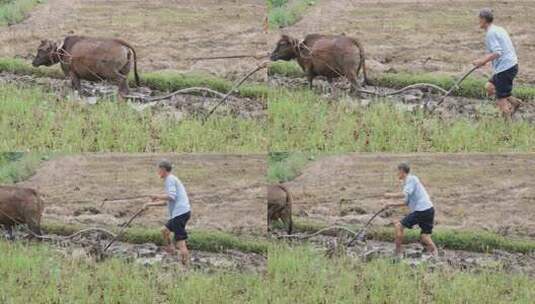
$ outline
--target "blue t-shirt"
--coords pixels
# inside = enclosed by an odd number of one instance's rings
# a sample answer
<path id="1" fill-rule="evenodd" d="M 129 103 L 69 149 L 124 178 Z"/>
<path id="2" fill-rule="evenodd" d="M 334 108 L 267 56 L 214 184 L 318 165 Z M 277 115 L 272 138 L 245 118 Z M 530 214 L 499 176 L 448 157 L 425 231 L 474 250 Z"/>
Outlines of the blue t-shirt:
<path id="1" fill-rule="evenodd" d="M 168 196 L 168 210 L 169 218 L 171 219 L 191 211 L 188 197 L 184 187 L 180 180 L 176 176 L 169 174 L 165 180 L 165 190 Z"/>
<path id="2" fill-rule="evenodd" d="M 505 71 L 513 67 L 518 64 L 518 60 L 516 52 L 513 44 L 507 32 L 501 27 L 495 25 L 491 25 L 487 31 L 485 40 L 486 48 L 489 53 L 495 53 L 499 54 L 499 57 L 492 61 L 493 70 L 495 74 Z"/>
<path id="3" fill-rule="evenodd" d="M 413 175 L 408 175 L 405 180 L 403 191 L 405 195 L 405 202 L 408 206 L 411 212 L 418 211 L 424 211 L 433 207 L 433 203 L 432 203 L 426 190 L 417 177 Z"/>

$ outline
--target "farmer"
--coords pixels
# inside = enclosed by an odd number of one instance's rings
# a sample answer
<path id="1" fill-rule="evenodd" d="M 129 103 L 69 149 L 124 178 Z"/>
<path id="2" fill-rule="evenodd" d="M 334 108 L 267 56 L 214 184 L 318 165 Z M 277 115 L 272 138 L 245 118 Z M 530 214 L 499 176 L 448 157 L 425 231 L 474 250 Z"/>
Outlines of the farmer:
<path id="1" fill-rule="evenodd" d="M 144 205 L 145 209 L 155 206 L 163 206 L 167 205 L 168 209 L 169 220 L 161 230 L 164 240 L 167 246 L 166 249 L 169 253 L 174 253 L 175 247 L 179 250 L 182 264 L 187 266 L 189 261 L 189 254 L 186 242 L 188 236 L 186 230 L 186 224 L 190 218 L 191 212 L 188 196 L 183 185 L 179 179 L 171 173 L 172 169 L 172 164 L 166 160 L 161 160 L 158 165 L 158 175 L 164 180 L 165 186 L 165 194 L 151 196 L 153 203 L 148 203 Z M 172 231 L 174 234 L 175 246 L 173 246 L 170 237 Z"/>
<path id="2" fill-rule="evenodd" d="M 398 165 L 398 178 L 404 184 L 402 193 L 385 193 L 385 198 L 390 199 L 404 199 L 404 203 L 385 204 L 385 208 L 408 206 L 411 212 L 400 221 L 395 222 L 395 235 L 396 255 L 401 257 L 402 251 L 401 245 L 403 238 L 404 228 L 411 229 L 414 225 L 418 225 L 421 230 L 421 241 L 426 246 L 427 250 L 431 255 L 436 256 L 438 252 L 437 248 L 431 238 L 434 222 L 434 210 L 433 205 L 426 190 L 418 178 L 414 175 L 410 174 L 410 168 L 408 164 L 404 163 Z"/>
<path id="3" fill-rule="evenodd" d="M 518 61 L 514 46 L 506 30 L 493 24 L 494 17 L 492 10 L 488 8 L 483 8 L 479 14 L 479 18 L 480 28 L 486 31 L 485 43 L 488 54 L 481 58 L 473 61 L 473 65 L 477 67 L 481 67 L 492 61 L 493 75 L 486 85 L 487 93 L 489 97 L 495 96 L 497 105 L 505 118 L 511 118 L 520 105 L 519 101 L 511 95 L 513 88 L 513 82 L 518 72 Z"/>

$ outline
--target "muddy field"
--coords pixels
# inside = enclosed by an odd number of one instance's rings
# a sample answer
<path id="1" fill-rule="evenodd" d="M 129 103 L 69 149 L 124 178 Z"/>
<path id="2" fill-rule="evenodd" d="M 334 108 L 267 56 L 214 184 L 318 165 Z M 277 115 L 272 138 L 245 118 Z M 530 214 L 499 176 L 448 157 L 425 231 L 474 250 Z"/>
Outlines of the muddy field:
<path id="1" fill-rule="evenodd" d="M 63 257 L 74 262 L 98 263 L 111 258 L 118 258 L 130 262 L 148 267 L 153 266 L 162 266 L 162 269 L 178 270 L 195 270 L 203 272 L 225 271 L 258 272 L 266 271 L 267 259 L 263 254 L 249 253 L 229 249 L 221 252 L 214 252 L 195 250 L 190 250 L 190 264 L 188 269 L 181 264 L 178 254 L 170 254 L 160 247 L 152 243 L 134 244 L 116 241 L 107 250 L 103 250 L 111 240 L 109 236 L 99 232 L 90 232 L 71 238 L 49 235 L 50 239 L 42 240 L 49 245 Z M 23 241 L 29 237 L 23 229 L 15 230 L 15 241 Z M 1 240 L 4 235 L 0 235 Z"/>
<path id="2" fill-rule="evenodd" d="M 525 83 L 535 83 L 535 58 L 531 55 L 535 50 L 535 28 L 527 21 L 535 12 L 535 7 L 531 1 L 525 0 L 497 1 L 423 0 L 419 1 L 409 0 L 319 0 L 307 11 L 303 19 L 294 25 L 283 29 L 282 32 L 301 38 L 307 34 L 315 32 L 336 34 L 343 33 L 361 39 L 367 51 L 369 71 L 377 73 L 389 71 L 430 72 L 460 74 L 467 69 L 475 58 L 484 54 L 484 32 L 478 28 L 477 12 L 483 7 L 492 7 L 495 11 L 497 24 L 505 27 L 509 32 L 516 46 L 520 61 L 520 69 L 518 80 Z M 281 31 L 277 31 L 270 33 L 268 40 L 269 48 L 273 49 Z M 491 72 L 489 67 L 476 72 L 481 76 L 488 76 Z"/>
<path id="3" fill-rule="evenodd" d="M 415 112 L 419 110 L 431 111 L 438 116 L 444 119 L 466 118 L 473 120 L 486 116 L 495 117 L 500 117 L 500 113 L 495 105 L 495 102 L 487 99 L 481 99 L 452 96 L 448 96 L 442 103 L 437 104 L 442 99 L 442 95 L 435 90 L 421 89 L 413 89 L 405 91 L 403 93 L 385 97 L 381 97 L 380 95 L 390 93 L 397 90 L 389 88 L 370 86 L 363 86 L 362 89 L 379 95 L 362 93 L 359 98 L 349 95 L 350 85 L 348 81 L 344 79 L 340 79 L 335 82 L 335 86 L 337 97 L 337 101 L 352 107 L 366 107 L 381 102 L 392 103 L 402 111 Z M 308 81 L 304 78 L 292 78 L 277 75 L 269 77 L 268 84 L 273 87 L 285 87 L 295 89 L 299 88 L 303 89 L 308 88 Z M 513 116 L 513 120 L 518 121 L 527 121 L 531 123 L 535 123 L 535 104 L 528 102 L 524 102 L 522 106 L 517 110 Z M 314 91 L 328 100 L 333 100 L 333 94 L 332 89 L 327 81 L 321 77 L 317 77 L 314 81 Z"/>
<path id="4" fill-rule="evenodd" d="M 396 165 L 403 161 L 410 161 L 412 168 L 412 172 L 421 178 L 426 187 L 437 210 L 436 227 L 473 230 L 488 230 L 506 236 L 517 238 L 535 239 L 535 183 L 532 176 L 535 163 L 535 155 L 531 154 L 490 155 L 482 154 L 436 154 L 384 155 L 348 154 L 348 155 L 324 157 L 312 162 L 304 168 L 301 175 L 287 184 L 294 196 L 294 215 L 309 220 L 330 224 L 363 224 L 387 202 L 383 198 L 383 193 L 402 190 L 396 178 Z M 393 220 L 399 220 L 406 210 L 400 209 L 377 218 L 373 225 L 389 226 Z"/>
<path id="5" fill-rule="evenodd" d="M 144 87 L 132 87 L 130 91 L 128 100 L 130 106 L 139 111 L 147 109 L 152 109 L 162 117 L 180 120 L 186 117 L 203 117 L 216 107 L 215 114 L 230 115 L 237 117 L 263 120 L 266 115 L 266 103 L 259 99 L 232 96 L 225 102 L 217 107 L 221 100 L 221 96 L 199 91 L 191 94 L 178 94 L 169 96 L 169 92 L 164 92 Z M 75 92 L 71 85 L 71 81 L 67 79 L 56 79 L 44 77 L 36 77 L 28 75 L 15 75 L 10 73 L 2 72 L 0 76 L 0 84 L 10 84 L 25 88 L 40 87 L 49 92 L 54 94 L 59 98 L 88 105 L 95 105 L 99 100 L 104 100 L 117 97 L 118 87 L 105 82 L 96 83 L 82 80 L 82 93 Z M 168 96 L 168 98 L 154 101 L 151 99 Z"/>
<path id="6" fill-rule="evenodd" d="M 311 244 L 320 252 L 330 257 L 345 255 L 357 260 L 368 262 L 374 259 L 383 258 L 391 258 L 393 263 L 405 263 L 411 266 L 416 267 L 423 263 L 428 263 L 430 271 L 438 268 L 455 269 L 469 272 L 490 271 L 506 272 L 511 273 L 526 274 L 530 276 L 535 276 L 535 255 L 531 254 L 513 253 L 500 250 L 496 250 L 486 253 L 481 253 L 458 250 L 452 250 L 440 248 L 438 256 L 432 257 L 427 253 L 422 245 L 417 243 L 405 244 L 403 248 L 404 252 L 402 257 L 395 258 L 395 247 L 393 242 L 367 241 L 358 243 L 350 247 L 344 245 L 351 239 L 349 234 L 340 233 L 338 236 L 317 235 L 309 238 L 305 241 Z M 296 244 L 300 244 L 304 241 L 297 239 L 289 241 Z M 306 234 L 297 234 L 293 236 L 306 237 Z"/>
<path id="7" fill-rule="evenodd" d="M 45 202 L 44 222 L 52 222 L 102 227 L 111 227 L 123 224 L 147 201 L 143 199 L 107 202 L 101 206 L 103 200 L 129 197 L 163 192 L 163 184 L 157 175 L 156 166 L 158 161 L 163 158 L 171 160 L 175 166 L 174 172 L 183 182 L 187 190 L 192 208 L 192 217 L 189 223 L 190 229 L 209 230 L 219 230 L 237 234 L 246 234 L 263 235 L 266 230 L 265 179 L 265 156 L 247 155 L 249 156 L 207 154 L 201 155 L 120 154 L 90 154 L 73 156 L 58 156 L 43 163 L 34 176 L 18 185 L 36 188 L 42 194 Z M 132 226 L 150 227 L 157 228 L 164 224 L 167 216 L 165 207 L 150 209 L 134 221 Z"/>
<path id="8" fill-rule="evenodd" d="M 192 61 L 187 58 L 208 56 L 265 53 L 265 36 L 263 32 L 263 22 L 265 15 L 265 2 L 261 0 L 239 0 L 225 1 L 207 0 L 153 1 L 133 0 L 129 1 L 113 0 L 94 0 L 90 1 L 72 0 L 49 0 L 32 11 L 29 18 L 22 23 L 0 29 L 0 57 L 21 57 L 29 60 L 34 56 L 40 40 L 45 39 L 59 40 L 68 34 L 111 37 L 119 37 L 131 42 L 138 52 L 140 74 L 146 71 L 170 69 L 185 71 L 206 71 L 226 77 L 234 78 L 255 67 L 259 62 L 254 59 L 243 59 L 204 61 Z"/>

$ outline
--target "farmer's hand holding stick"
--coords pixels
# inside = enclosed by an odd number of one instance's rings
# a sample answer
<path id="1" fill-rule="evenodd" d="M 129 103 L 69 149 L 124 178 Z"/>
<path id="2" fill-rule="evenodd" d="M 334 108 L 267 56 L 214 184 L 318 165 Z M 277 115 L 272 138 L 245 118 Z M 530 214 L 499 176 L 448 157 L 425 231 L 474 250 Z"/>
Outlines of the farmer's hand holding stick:
<path id="1" fill-rule="evenodd" d="M 166 195 L 151 195 L 149 196 L 152 202 L 153 203 L 147 203 L 143 205 L 143 209 L 146 210 L 150 208 L 150 207 L 165 206 L 167 205 L 168 196 Z"/>
<path id="2" fill-rule="evenodd" d="M 387 199 L 402 199 L 404 198 L 404 194 L 402 193 L 390 193 L 388 192 L 384 194 L 384 198 Z M 405 207 L 406 205 L 404 202 L 402 203 L 385 203 L 383 207 L 387 209 L 392 208 Z"/>

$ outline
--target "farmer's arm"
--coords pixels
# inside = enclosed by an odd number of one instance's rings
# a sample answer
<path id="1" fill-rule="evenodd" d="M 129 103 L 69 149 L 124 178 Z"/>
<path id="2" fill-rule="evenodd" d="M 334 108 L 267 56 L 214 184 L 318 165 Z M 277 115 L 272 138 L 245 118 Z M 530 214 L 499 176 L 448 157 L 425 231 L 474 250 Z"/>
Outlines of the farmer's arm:
<path id="1" fill-rule="evenodd" d="M 396 203 L 388 204 L 384 207 L 390 208 L 391 207 L 403 207 L 407 205 L 408 205 L 408 200 L 410 195 L 415 191 L 416 187 L 416 182 L 413 178 L 409 178 L 406 182 L 404 186 L 403 191 L 398 193 L 385 193 L 384 197 L 388 199 L 402 199 L 405 201 L 402 203 Z"/>
<path id="2" fill-rule="evenodd" d="M 499 57 L 500 57 L 500 54 L 498 53 L 490 53 L 481 58 L 474 61 L 473 64 L 474 66 L 481 67 L 494 60 Z"/>
<path id="3" fill-rule="evenodd" d="M 167 201 L 172 201 L 176 200 L 177 196 L 177 188 L 175 183 L 171 180 L 167 181 L 166 180 L 165 189 L 166 194 L 162 194 L 152 195 L 151 197 L 152 201 L 156 202 L 160 202 L 157 204 L 164 205 L 165 205 Z"/>
<path id="4" fill-rule="evenodd" d="M 489 54 L 486 55 L 474 61 L 473 64 L 474 65 L 478 67 L 481 67 L 485 65 L 489 62 L 494 60 L 498 58 L 503 54 L 503 50 L 500 45 L 496 33 L 491 33 L 487 39 L 486 41 L 488 45 L 489 50 L 490 50 Z"/>
<path id="5" fill-rule="evenodd" d="M 384 196 L 387 199 L 402 199 L 405 197 L 404 193 L 400 193 L 385 193 Z M 407 206 L 406 205 L 405 203 L 389 203 L 384 205 L 385 208 L 395 208 Z"/>

